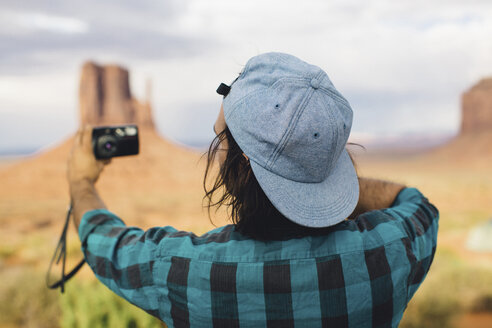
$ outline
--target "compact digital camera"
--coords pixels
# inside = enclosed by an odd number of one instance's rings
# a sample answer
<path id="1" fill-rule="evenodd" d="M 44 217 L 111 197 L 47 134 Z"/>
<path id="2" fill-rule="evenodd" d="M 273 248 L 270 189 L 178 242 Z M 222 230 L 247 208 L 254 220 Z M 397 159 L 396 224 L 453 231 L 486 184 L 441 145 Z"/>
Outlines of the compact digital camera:
<path id="1" fill-rule="evenodd" d="M 137 125 L 121 125 L 119 126 L 112 126 L 96 127 L 93 129 L 92 136 L 93 151 L 96 159 L 108 159 L 114 157 L 120 156 L 135 155 L 139 153 L 139 144 L 138 129 Z"/>

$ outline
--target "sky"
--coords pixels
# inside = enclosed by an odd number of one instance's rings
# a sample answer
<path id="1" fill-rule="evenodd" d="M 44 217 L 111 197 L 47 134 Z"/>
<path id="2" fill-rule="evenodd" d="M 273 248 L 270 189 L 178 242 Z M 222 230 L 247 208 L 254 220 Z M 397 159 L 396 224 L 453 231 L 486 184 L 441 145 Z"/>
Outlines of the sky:
<path id="1" fill-rule="evenodd" d="M 74 133 L 78 125 L 78 86 L 82 64 L 90 59 L 102 64 L 116 63 L 129 68 L 132 91 L 137 98 L 144 98 L 146 80 L 152 80 L 152 101 L 155 120 L 160 134 L 175 142 L 190 145 L 204 145 L 214 137 L 212 127 L 220 108 L 221 97 L 214 92 L 221 82 L 229 83 L 235 78 L 250 57 L 266 52 L 276 51 L 289 53 L 324 69 L 336 87 L 349 100 L 354 112 L 352 131 L 353 140 L 362 142 L 381 138 L 448 135 L 458 132 L 461 117 L 460 100 L 461 94 L 483 78 L 492 75 L 492 1 L 486 0 L 377 0 L 373 1 L 339 0 L 247 0 L 146 0 L 134 1 L 0 0 L 0 152 L 53 146 Z"/>

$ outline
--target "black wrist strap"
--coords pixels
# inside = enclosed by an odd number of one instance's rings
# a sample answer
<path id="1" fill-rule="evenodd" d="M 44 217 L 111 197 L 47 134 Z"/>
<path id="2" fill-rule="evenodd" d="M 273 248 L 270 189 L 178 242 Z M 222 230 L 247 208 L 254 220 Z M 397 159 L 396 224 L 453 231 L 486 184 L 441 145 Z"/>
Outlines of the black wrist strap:
<path id="1" fill-rule="evenodd" d="M 72 211 L 72 205 L 70 205 L 67 214 L 65 223 L 62 232 L 61 236 L 52 258 L 49 265 L 48 271 L 46 277 L 46 283 L 48 288 L 53 289 L 60 288 L 62 293 L 64 293 L 64 286 L 66 282 L 71 278 L 78 272 L 85 262 L 85 259 L 83 259 L 67 274 L 65 274 L 66 250 L 66 236 Z M 61 279 L 51 284 L 49 281 L 50 274 L 52 267 L 53 263 L 56 258 L 56 265 L 62 260 L 62 269 Z"/>

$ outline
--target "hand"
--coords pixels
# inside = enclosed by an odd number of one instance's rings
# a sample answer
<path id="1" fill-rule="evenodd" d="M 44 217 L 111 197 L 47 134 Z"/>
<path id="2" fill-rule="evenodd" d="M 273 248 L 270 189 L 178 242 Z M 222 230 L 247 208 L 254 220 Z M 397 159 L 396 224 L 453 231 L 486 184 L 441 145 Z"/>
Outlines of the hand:
<path id="1" fill-rule="evenodd" d="M 391 207 L 399 192 L 407 186 L 389 181 L 359 177 L 359 198 L 358 203 L 352 214 L 350 215 L 349 219 L 354 219 L 361 214 L 373 210 L 377 210 Z"/>
<path id="2" fill-rule="evenodd" d="M 96 159 L 93 153 L 92 144 L 92 126 L 87 125 L 80 128 L 75 136 L 73 146 L 68 161 L 68 166 L 67 175 L 69 184 L 71 188 L 76 184 L 83 181 L 89 182 L 93 184 L 97 181 L 101 172 L 106 164 L 110 163 L 110 160 L 96 160 Z"/>

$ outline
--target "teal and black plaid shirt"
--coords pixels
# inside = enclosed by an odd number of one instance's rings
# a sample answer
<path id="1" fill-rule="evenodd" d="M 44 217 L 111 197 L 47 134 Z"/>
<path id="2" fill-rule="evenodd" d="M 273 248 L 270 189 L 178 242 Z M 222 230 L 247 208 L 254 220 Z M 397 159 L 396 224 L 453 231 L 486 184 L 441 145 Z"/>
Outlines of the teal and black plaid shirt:
<path id="1" fill-rule="evenodd" d="M 325 235 L 264 242 L 248 238 L 236 231 L 233 225 L 224 226 L 199 236 L 169 227 L 157 227 L 144 231 L 135 227 L 128 227 L 114 214 L 106 210 L 95 210 L 85 213 L 78 229 L 85 258 L 99 280 L 120 296 L 163 321 L 171 327 L 396 327 L 409 301 L 427 274 L 435 252 L 438 226 L 438 212 L 417 189 L 407 188 L 400 192 L 391 208 L 368 212 L 355 219 L 341 222 Z"/>

